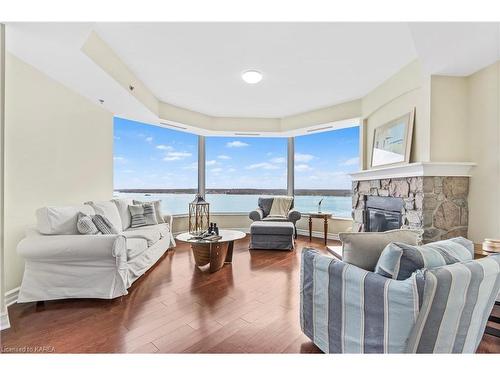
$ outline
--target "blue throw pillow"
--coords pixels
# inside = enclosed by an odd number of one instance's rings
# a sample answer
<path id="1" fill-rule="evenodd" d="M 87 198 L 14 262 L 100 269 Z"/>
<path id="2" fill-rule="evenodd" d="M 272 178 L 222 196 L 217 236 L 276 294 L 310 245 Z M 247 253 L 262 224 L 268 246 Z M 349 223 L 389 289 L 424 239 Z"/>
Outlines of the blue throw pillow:
<path id="1" fill-rule="evenodd" d="M 374 272 L 386 277 L 399 280 L 404 280 L 411 276 L 412 273 L 419 269 L 437 267 L 473 259 L 474 249 L 473 242 L 462 237 L 452 238 L 453 239 L 439 241 L 419 246 L 410 245 L 398 242 L 394 242 L 387 245 L 383 251 L 379 259 Z"/>

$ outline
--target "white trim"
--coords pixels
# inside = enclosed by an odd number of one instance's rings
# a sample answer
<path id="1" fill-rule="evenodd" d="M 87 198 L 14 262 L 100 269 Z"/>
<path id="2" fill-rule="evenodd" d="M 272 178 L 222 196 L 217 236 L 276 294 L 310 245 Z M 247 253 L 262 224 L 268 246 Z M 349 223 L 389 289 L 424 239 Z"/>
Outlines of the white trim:
<path id="1" fill-rule="evenodd" d="M 324 237 L 324 232 L 322 231 L 312 231 L 312 237 L 315 238 L 319 238 L 323 239 Z M 334 240 L 339 240 L 339 236 L 338 233 L 332 233 L 328 232 L 327 235 L 327 239 Z M 309 236 L 309 231 L 306 229 L 297 229 L 297 233 L 300 235 Z"/>
<path id="2" fill-rule="evenodd" d="M 8 312 L 6 312 L 0 315 L 0 331 L 6 329 L 10 328 L 10 322 L 8 314 Z"/>
<path id="3" fill-rule="evenodd" d="M 413 177 L 424 176 L 471 176 L 472 168 L 477 164 L 469 162 L 417 162 L 407 164 L 361 171 L 349 174 L 351 175 L 353 181 L 373 180 L 391 178 Z"/>
<path id="4" fill-rule="evenodd" d="M 5 295 L 5 302 L 7 307 L 8 307 L 12 305 L 17 302 L 18 296 L 19 295 L 20 287 L 16 287 L 18 288 L 15 288 L 6 292 Z"/>

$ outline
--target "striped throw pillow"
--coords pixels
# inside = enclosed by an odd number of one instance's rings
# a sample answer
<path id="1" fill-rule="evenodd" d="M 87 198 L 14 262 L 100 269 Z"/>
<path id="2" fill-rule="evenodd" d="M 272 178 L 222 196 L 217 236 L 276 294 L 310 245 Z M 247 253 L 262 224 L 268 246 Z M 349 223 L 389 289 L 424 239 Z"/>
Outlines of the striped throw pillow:
<path id="1" fill-rule="evenodd" d="M 94 223 L 91 216 L 80 212 L 78 215 L 77 223 L 77 227 L 78 231 L 80 234 L 89 235 L 95 235 L 99 233 L 98 229 Z"/>
<path id="2" fill-rule="evenodd" d="M 375 268 L 375 272 L 386 277 L 399 280 L 404 280 L 411 276 L 412 273 L 419 269 L 425 268 L 429 269 L 454 263 L 473 259 L 474 247 L 472 241 L 466 239 L 462 237 L 458 237 L 447 240 L 439 241 L 419 246 L 410 245 L 398 242 L 394 242 L 387 245 L 383 251 L 379 259 Z"/>
<path id="3" fill-rule="evenodd" d="M 158 224 L 163 223 L 165 223 L 165 220 L 164 220 L 161 208 L 161 204 L 162 202 L 161 200 L 157 200 L 153 201 L 145 202 L 134 200 L 133 199 L 133 204 L 136 205 L 141 205 L 147 203 L 153 203 L 157 221 Z"/>
<path id="4" fill-rule="evenodd" d="M 92 215 L 92 220 L 95 225 L 101 234 L 118 234 L 118 231 L 109 220 L 105 217 L 101 215 L 94 215 L 93 217 Z"/>
<path id="5" fill-rule="evenodd" d="M 150 225 L 154 225 L 158 224 L 156 216 L 155 208 L 153 203 L 145 203 L 138 205 L 130 205 L 128 206 L 131 216 L 131 228 Z"/>

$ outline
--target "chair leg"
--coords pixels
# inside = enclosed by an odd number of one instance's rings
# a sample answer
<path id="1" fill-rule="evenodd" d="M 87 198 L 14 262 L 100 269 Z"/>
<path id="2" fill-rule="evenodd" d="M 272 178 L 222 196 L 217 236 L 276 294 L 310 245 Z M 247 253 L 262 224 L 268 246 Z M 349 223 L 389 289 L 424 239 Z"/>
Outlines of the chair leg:
<path id="1" fill-rule="evenodd" d="M 294 238 L 297 239 L 298 235 L 296 225 L 294 225 Z"/>

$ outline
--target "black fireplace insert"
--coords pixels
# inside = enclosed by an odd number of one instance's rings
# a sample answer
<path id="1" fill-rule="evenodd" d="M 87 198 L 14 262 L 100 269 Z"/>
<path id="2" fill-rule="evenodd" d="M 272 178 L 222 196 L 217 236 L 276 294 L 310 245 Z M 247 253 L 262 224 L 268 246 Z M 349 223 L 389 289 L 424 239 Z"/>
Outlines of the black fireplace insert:
<path id="1" fill-rule="evenodd" d="M 364 219 L 365 223 L 365 232 L 381 232 L 389 230 L 402 228 L 402 215 L 401 213 L 404 203 L 402 198 L 373 196 L 367 196 L 365 204 L 365 215 Z"/>

